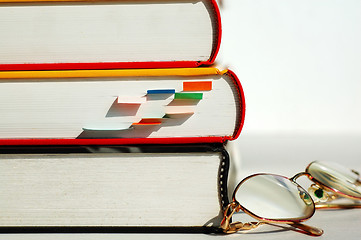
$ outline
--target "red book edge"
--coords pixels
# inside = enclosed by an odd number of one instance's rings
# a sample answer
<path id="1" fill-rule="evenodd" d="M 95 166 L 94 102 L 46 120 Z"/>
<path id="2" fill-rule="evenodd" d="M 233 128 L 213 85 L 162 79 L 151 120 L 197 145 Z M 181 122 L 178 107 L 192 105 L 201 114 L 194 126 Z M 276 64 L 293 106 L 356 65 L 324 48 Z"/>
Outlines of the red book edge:
<path id="1" fill-rule="evenodd" d="M 233 137 L 226 137 L 227 139 L 225 140 L 234 140 L 238 138 L 243 128 L 244 124 L 245 115 L 246 109 L 245 98 L 243 88 L 238 77 L 237 76 L 233 71 L 229 70 L 225 73 L 225 74 L 229 76 L 234 82 L 234 84 L 237 88 L 237 90 L 239 98 L 239 111 L 241 115 L 240 118 L 240 122 L 239 120 L 238 126 L 236 126 L 235 130 L 232 136 Z"/>
<path id="2" fill-rule="evenodd" d="M 129 68 L 127 69 L 148 68 L 183 68 L 204 66 L 208 66 L 214 63 L 216 57 L 220 48 L 222 31 L 220 11 L 218 6 L 216 0 L 209 0 L 210 3 L 213 10 L 215 29 L 217 31 L 217 35 L 214 39 L 213 45 L 210 57 L 207 61 L 164 61 L 156 62 L 158 61 L 144 62 L 109 62 L 83 63 L 85 62 L 77 63 L 35 63 L 13 64 L 0 64 L 0 71 L 13 71 L 36 70 L 84 70 L 107 69 L 122 69 Z"/>

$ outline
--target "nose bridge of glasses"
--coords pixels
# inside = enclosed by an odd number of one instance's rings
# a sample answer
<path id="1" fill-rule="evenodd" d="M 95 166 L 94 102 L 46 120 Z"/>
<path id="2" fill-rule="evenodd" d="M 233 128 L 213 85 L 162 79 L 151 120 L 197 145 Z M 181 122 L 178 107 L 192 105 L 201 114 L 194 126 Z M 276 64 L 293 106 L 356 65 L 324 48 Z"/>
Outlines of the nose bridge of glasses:
<path id="1" fill-rule="evenodd" d="M 296 181 L 298 178 L 302 176 L 307 176 L 310 180 L 312 177 L 309 173 L 305 172 L 301 172 L 299 173 L 298 173 L 289 179 L 292 181 L 296 183 Z"/>

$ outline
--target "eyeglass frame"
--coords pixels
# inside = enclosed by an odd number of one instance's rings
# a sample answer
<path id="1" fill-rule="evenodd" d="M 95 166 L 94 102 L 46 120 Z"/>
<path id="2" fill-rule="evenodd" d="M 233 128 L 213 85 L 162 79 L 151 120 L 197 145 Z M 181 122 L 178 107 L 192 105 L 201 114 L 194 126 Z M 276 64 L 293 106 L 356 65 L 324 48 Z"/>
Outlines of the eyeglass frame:
<path id="1" fill-rule="evenodd" d="M 307 176 L 310 180 L 316 184 L 318 188 L 335 193 L 337 197 L 339 196 L 361 201 L 361 198 L 348 195 L 331 187 L 327 186 L 316 179 L 309 173 L 309 167 L 317 161 L 313 161 L 307 166 L 305 171 L 297 174 L 290 178 L 281 175 L 265 173 L 260 173 L 251 175 L 245 178 L 240 182 L 237 185 L 232 195 L 232 202 L 228 204 L 224 211 L 223 219 L 220 226 L 224 233 L 234 233 L 240 230 L 250 230 L 264 224 L 277 223 L 281 223 L 288 224 L 295 228 L 303 231 L 303 233 L 315 236 L 319 236 L 323 234 L 323 230 L 318 228 L 301 223 L 311 218 L 314 214 L 316 209 L 327 208 L 356 208 L 361 207 L 361 203 L 347 204 L 318 204 L 302 186 L 295 181 L 302 176 Z M 249 179 L 261 175 L 266 175 L 280 177 L 287 179 L 307 193 L 310 197 L 312 210 L 310 214 L 304 218 L 294 219 L 269 219 L 258 216 L 244 207 L 236 200 L 235 196 L 240 186 Z M 260 221 L 258 222 L 246 222 L 248 223 L 236 222 L 232 223 L 232 218 L 233 214 L 240 211 L 242 211 Z M 358 176 L 361 176 L 356 170 L 350 170 Z M 336 199 L 334 197 L 330 197 L 327 201 Z M 361 183 L 357 178 L 357 182 Z"/>

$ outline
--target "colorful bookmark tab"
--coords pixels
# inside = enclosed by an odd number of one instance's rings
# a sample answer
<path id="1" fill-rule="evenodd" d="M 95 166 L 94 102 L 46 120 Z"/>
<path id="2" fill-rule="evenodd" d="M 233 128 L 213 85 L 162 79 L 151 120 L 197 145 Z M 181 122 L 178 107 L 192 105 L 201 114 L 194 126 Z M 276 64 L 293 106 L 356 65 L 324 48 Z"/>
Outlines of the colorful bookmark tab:
<path id="1" fill-rule="evenodd" d="M 141 104 L 146 102 L 146 98 L 144 97 L 127 96 L 118 96 L 117 101 L 118 103 L 123 104 Z"/>
<path id="2" fill-rule="evenodd" d="M 122 124 L 114 126 L 101 126 L 97 125 L 91 126 L 86 126 L 82 128 L 85 131 L 119 131 L 131 129 L 131 124 L 127 123 L 128 124 Z"/>
<path id="3" fill-rule="evenodd" d="M 184 99 L 201 100 L 203 97 L 203 93 L 188 93 L 183 92 L 179 93 L 175 93 L 174 99 Z"/>
<path id="4" fill-rule="evenodd" d="M 173 94 L 175 93 L 175 89 L 156 89 L 152 90 L 147 90 L 147 94 Z"/>
<path id="5" fill-rule="evenodd" d="M 185 115 L 194 114 L 194 107 L 192 106 L 167 106 L 165 111 L 166 115 Z"/>
<path id="6" fill-rule="evenodd" d="M 139 122 L 137 123 L 133 123 L 132 125 L 137 126 L 145 126 L 160 125 L 162 123 L 161 119 L 155 118 L 144 118 Z"/>
<path id="7" fill-rule="evenodd" d="M 197 81 L 193 82 L 183 82 L 183 91 L 208 91 L 212 90 L 212 81 Z"/>

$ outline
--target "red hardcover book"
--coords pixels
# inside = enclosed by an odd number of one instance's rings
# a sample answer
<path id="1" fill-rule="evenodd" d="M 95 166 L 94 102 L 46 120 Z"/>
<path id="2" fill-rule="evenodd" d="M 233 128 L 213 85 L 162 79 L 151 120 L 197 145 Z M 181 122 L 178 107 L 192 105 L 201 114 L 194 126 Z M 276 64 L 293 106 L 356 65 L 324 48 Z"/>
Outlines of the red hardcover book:
<path id="1" fill-rule="evenodd" d="M 79 70 L 45 71 L 6 71 L 0 72 L 0 145 L 92 145 L 127 144 L 155 144 L 223 142 L 237 138 L 243 126 L 245 110 L 244 95 L 241 85 L 236 75 L 230 70 L 220 71 L 215 68 L 170 68 L 168 69 L 134 69 L 112 70 Z"/>
<path id="2" fill-rule="evenodd" d="M 110 1 L 90 0 L 0 0 L 0 30 L 3 34 L 0 40 L 0 70 L 4 71 L 21 70 L 57 70 L 139 68 L 197 67 L 203 65 L 209 65 L 213 63 L 219 49 L 221 38 L 221 23 L 219 10 L 215 0 L 154 0 L 136 1 L 114 0 Z"/>

